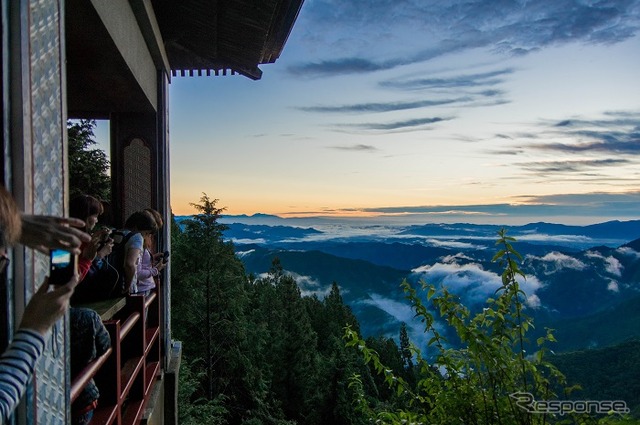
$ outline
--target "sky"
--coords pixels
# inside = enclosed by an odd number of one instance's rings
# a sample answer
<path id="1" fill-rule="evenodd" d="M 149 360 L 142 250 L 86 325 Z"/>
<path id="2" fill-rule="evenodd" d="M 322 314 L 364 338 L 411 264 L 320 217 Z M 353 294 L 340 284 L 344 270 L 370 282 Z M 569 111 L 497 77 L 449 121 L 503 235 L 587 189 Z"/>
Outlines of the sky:
<path id="1" fill-rule="evenodd" d="M 567 0 L 512 1 L 340 0 L 306 0 L 279 59 L 274 64 L 262 65 L 263 78 L 255 82 L 243 76 L 173 77 L 170 86 L 171 203 L 174 214 L 193 214 L 192 204 L 205 192 L 230 214 L 274 214 L 284 217 L 307 216 L 373 217 L 420 222 L 462 222 L 518 224 L 541 220 L 570 224 L 588 224 L 614 219 L 640 219 L 640 0 L 619 1 Z"/>

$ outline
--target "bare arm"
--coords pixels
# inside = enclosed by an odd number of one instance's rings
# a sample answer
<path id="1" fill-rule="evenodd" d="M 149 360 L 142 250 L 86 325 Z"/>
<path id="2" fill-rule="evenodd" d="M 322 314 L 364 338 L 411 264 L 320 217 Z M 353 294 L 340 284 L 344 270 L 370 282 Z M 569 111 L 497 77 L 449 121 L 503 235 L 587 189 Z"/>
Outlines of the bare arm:
<path id="1" fill-rule="evenodd" d="M 20 325 L 20 329 L 29 329 L 35 331 L 44 336 L 53 325 L 64 313 L 68 309 L 71 296 L 78 281 L 77 273 L 67 284 L 55 287 L 52 291 L 48 291 L 49 288 L 48 277 L 42 284 L 38 290 L 32 297 L 25 309 L 22 320 Z"/>
<path id="2" fill-rule="evenodd" d="M 137 268 L 137 264 L 141 251 L 140 249 L 132 248 L 126 251 L 124 263 L 125 283 L 125 291 L 128 293 L 133 282 L 136 277 Z"/>

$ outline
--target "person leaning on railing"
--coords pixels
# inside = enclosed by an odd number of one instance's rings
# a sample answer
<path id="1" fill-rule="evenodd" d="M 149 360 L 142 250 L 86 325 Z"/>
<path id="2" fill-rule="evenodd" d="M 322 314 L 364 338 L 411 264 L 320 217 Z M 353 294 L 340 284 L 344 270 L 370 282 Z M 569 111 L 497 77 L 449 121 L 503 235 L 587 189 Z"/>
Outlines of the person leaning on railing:
<path id="1" fill-rule="evenodd" d="M 143 249 L 141 257 L 137 267 L 137 278 L 136 293 L 148 296 L 152 290 L 156 288 L 156 283 L 159 279 L 159 275 L 166 265 L 166 262 L 163 261 L 163 253 L 155 253 L 151 250 L 155 249 L 155 236 L 157 232 L 146 232 L 143 237 Z M 160 230 L 164 224 L 160 213 L 153 209 L 147 208 L 141 212 L 152 216 L 156 224 L 157 229 Z"/>
<path id="2" fill-rule="evenodd" d="M 44 280 L 25 308 L 22 320 L 9 346 L 0 357 L 0 424 L 6 423 L 25 391 L 28 382 L 31 377 L 37 361 L 43 353 L 45 342 L 44 337 L 54 324 L 68 308 L 70 298 L 78 281 L 77 273 L 69 282 L 49 291 L 48 279 Z M 21 215 L 13 199 L 6 189 L 0 186 L 0 272 L 5 278 L 5 272 L 9 264 L 7 249 L 15 243 L 21 243 L 37 250 L 48 253 L 48 249 L 59 248 L 65 249 L 79 255 L 81 243 L 90 241 L 90 236 L 83 232 L 70 226 L 80 227 L 84 224 L 80 220 L 46 216 Z"/>

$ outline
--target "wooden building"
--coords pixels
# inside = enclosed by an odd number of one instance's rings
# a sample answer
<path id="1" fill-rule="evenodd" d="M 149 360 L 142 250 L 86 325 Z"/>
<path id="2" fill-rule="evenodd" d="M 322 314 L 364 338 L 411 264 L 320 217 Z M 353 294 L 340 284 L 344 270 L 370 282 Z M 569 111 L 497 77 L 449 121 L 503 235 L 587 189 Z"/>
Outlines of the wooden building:
<path id="1" fill-rule="evenodd" d="M 304 0 L 1 0 L 2 28 L 2 180 L 25 213 L 68 215 L 67 119 L 86 118 L 109 119 L 113 205 L 118 226 L 132 212 L 149 206 L 161 212 L 168 224 L 170 211 L 168 104 L 167 97 L 171 79 L 176 76 L 217 76 L 237 74 L 253 79 L 262 77 L 259 65 L 274 62 L 279 57 Z M 103 380 L 101 406 L 92 424 L 176 423 L 176 382 L 181 346 L 171 339 L 170 318 L 171 293 L 168 279 L 164 290 L 151 300 L 129 297 L 103 313 L 112 336 L 113 350 L 86 371 Z M 13 416 L 16 424 L 67 424 L 70 418 L 69 404 L 83 382 L 70 382 L 68 360 L 68 318 L 55 327 L 25 398 Z M 13 249 L 11 267 L 0 292 L 5 309 L 0 317 L 0 338 L 4 347 L 20 319 L 25 305 L 48 270 L 48 257 L 24 248 Z M 159 243 L 166 247 L 170 243 L 169 226 L 164 227 Z M 128 338 L 141 343 L 125 343 Z"/>

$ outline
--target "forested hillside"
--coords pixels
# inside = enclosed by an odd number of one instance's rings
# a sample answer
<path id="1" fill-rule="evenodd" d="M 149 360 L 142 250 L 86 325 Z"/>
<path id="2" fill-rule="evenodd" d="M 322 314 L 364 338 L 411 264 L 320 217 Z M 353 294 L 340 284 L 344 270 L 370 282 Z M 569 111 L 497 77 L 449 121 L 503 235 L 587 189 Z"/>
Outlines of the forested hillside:
<path id="1" fill-rule="evenodd" d="M 285 272 L 278 258 L 273 259 L 268 273 L 260 276 L 248 275 L 232 244 L 223 240 L 224 225 L 218 222 L 222 210 L 205 194 L 194 207 L 200 212 L 179 225 L 172 223 L 172 325 L 174 338 L 183 342 L 183 360 L 180 371 L 180 423 L 185 425 L 218 424 L 362 424 L 375 422 L 385 424 L 416 423 L 460 424 L 635 423 L 616 414 L 608 417 L 565 411 L 556 415 L 522 401 L 523 394 L 539 401 L 559 399 L 565 385 L 563 373 L 547 360 L 548 343 L 556 340 L 551 332 L 539 338 L 536 351 L 528 353 L 524 346 L 534 322 L 526 314 L 522 292 L 516 278 L 524 275 L 518 265 L 518 255 L 503 232 L 500 241 L 502 247 L 493 259 L 504 268 L 502 283 L 484 309 L 475 313 L 467 309 L 456 295 L 426 284 L 419 290 L 406 280 L 403 285 L 410 307 L 416 314 L 414 327 L 421 327 L 428 336 L 430 352 L 423 355 L 410 341 L 405 323 L 401 323 L 394 335 L 362 337 L 358 320 L 343 300 L 338 281 L 334 282 L 326 296 L 303 296 L 294 277 Z M 446 340 L 444 326 L 458 339 L 455 347 Z"/>
<path id="2" fill-rule="evenodd" d="M 347 348 L 342 338 L 347 324 L 357 330 L 359 326 L 349 308 L 344 305 L 338 286 L 334 285 L 328 296 L 321 300 L 316 297 L 303 297 L 294 279 L 284 274 L 278 262 L 274 262 L 268 276 L 258 279 L 246 275 L 242 263 L 234 254 L 233 244 L 222 242 L 221 233 L 224 227 L 216 222 L 220 212 L 214 201 L 204 197 L 198 207 L 202 214 L 184 223 L 182 231 L 174 224 L 172 246 L 172 322 L 175 338 L 183 342 L 184 356 L 180 374 L 180 423 L 184 425 L 221 424 L 358 424 L 367 422 L 353 410 L 355 394 L 348 389 L 350 377 L 355 373 L 362 377 L 368 394 L 380 403 L 387 403 L 393 396 L 380 379 L 373 375 L 355 350 Z M 400 376 L 405 374 L 399 348 L 393 340 L 381 337 L 369 341 Z"/>

